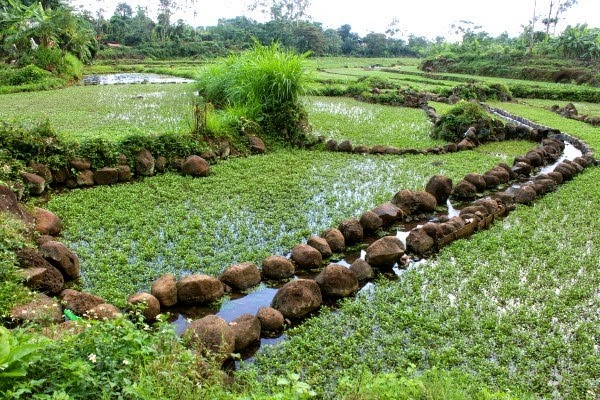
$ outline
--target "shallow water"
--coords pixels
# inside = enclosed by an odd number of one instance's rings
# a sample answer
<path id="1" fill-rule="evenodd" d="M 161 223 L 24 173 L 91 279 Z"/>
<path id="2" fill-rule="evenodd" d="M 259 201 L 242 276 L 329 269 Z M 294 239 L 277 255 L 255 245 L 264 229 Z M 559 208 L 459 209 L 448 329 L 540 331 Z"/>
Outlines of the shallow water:
<path id="1" fill-rule="evenodd" d="M 148 73 L 117 73 L 113 74 L 101 74 L 87 75 L 83 77 L 83 85 L 104 85 L 127 84 L 147 84 L 170 83 L 190 83 L 195 81 L 189 79 L 176 77 L 168 75 L 164 75 Z"/>

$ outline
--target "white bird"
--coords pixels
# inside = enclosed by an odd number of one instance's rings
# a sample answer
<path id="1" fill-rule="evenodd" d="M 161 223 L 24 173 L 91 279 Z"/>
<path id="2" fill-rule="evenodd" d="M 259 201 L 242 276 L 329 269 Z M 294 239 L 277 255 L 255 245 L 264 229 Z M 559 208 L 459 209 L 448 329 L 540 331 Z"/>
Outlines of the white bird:
<path id="1" fill-rule="evenodd" d="M 32 37 L 31 39 L 30 37 L 31 49 L 36 51 L 39 46 Z"/>

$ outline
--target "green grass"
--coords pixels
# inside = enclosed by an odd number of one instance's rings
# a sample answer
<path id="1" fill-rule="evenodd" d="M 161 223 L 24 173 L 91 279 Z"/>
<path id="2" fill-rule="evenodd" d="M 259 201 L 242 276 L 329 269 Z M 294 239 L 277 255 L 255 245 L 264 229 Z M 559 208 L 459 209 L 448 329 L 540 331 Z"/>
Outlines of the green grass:
<path id="1" fill-rule="evenodd" d="M 553 100 L 531 99 L 521 99 L 520 102 L 527 105 L 531 106 L 531 107 L 548 109 L 554 105 L 560 105 L 558 106 L 563 107 L 569 102 L 565 101 Z M 583 114 L 593 116 L 600 116 L 600 103 L 576 102 L 571 102 L 575 107 L 578 111 L 579 114 Z"/>
<path id="2" fill-rule="evenodd" d="M 150 283 L 163 273 L 172 272 L 178 275 L 200 272 L 215 275 L 231 264 L 244 261 L 260 262 L 269 254 L 285 254 L 295 245 L 312 234 L 317 234 L 326 228 L 336 226 L 343 219 L 355 216 L 392 197 L 397 190 L 422 188 L 433 174 L 446 174 L 456 181 L 469 172 L 484 172 L 498 162 L 532 148 L 531 142 L 506 148 L 516 154 L 489 155 L 479 152 L 464 152 L 440 156 L 380 157 L 309 151 L 279 151 L 265 155 L 232 160 L 217 164 L 209 178 L 194 179 L 173 174 L 167 174 L 131 184 L 72 191 L 53 197 L 48 204 L 49 208 L 62 217 L 66 228 L 63 233 L 64 242 L 80 257 L 84 288 L 122 306 L 128 295 L 140 289 L 148 290 Z"/>
<path id="3" fill-rule="evenodd" d="M 166 84 L 162 85 L 128 85 L 76 86 L 54 91 L 0 95 L 0 118 L 8 120 L 29 121 L 38 121 L 48 119 L 60 138 L 69 141 L 79 141 L 92 138 L 104 138 L 116 142 L 130 134 L 157 133 L 183 133 L 190 132 L 192 128 L 192 100 L 194 89 L 192 84 Z"/>
<path id="4" fill-rule="evenodd" d="M 600 151 L 600 126 L 595 127 L 583 122 L 565 118 L 546 109 L 534 107 L 519 103 L 508 103 L 488 102 L 491 106 L 506 110 L 511 113 L 525 117 L 537 123 L 559 129 L 564 132 L 568 133 L 580 138 L 597 151 Z"/>
<path id="5" fill-rule="evenodd" d="M 423 148 L 445 144 L 444 142 L 431 139 L 428 133 L 432 125 L 425 113 L 419 109 L 408 108 L 369 104 L 348 98 L 308 97 L 305 102 L 314 134 L 341 141 L 347 139 L 354 145 L 388 145 L 403 148 Z"/>
<path id="6" fill-rule="evenodd" d="M 321 313 L 290 333 L 290 338 L 280 345 L 264 348 L 253 364 L 246 367 L 252 376 L 256 374 L 266 380 L 285 371 L 298 371 L 303 380 L 324 394 L 333 392 L 338 385 L 340 375 L 361 376 L 364 370 L 373 372 L 401 372 L 414 365 L 417 370 L 427 370 L 433 367 L 465 371 L 494 389 L 515 392 L 529 392 L 537 396 L 570 399 L 594 399 L 600 397 L 600 356 L 598 344 L 600 322 L 598 288 L 600 284 L 600 251 L 592 240 L 600 226 L 598 178 L 600 171 L 594 168 L 530 207 L 521 206 L 503 221 L 467 240 L 459 241 L 442 250 L 436 262 L 408 270 L 398 282 L 379 282 L 375 289 L 356 299 L 344 301 L 338 311 Z"/>

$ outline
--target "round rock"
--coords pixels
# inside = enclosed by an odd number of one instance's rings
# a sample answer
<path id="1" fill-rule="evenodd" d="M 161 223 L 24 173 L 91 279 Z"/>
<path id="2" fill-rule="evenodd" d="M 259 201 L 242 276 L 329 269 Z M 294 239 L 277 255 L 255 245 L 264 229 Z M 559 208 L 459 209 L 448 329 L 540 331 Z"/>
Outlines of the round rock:
<path id="1" fill-rule="evenodd" d="M 256 316 L 249 314 L 244 314 L 229 323 L 235 337 L 235 351 L 239 352 L 260 340 L 261 328 L 260 320 Z"/>
<path id="2" fill-rule="evenodd" d="M 279 289 L 272 301 L 271 306 L 281 312 L 285 318 L 298 319 L 319 308 L 322 302 L 322 296 L 319 286 L 314 280 L 304 279 L 299 279 L 287 283 Z"/>
<path id="3" fill-rule="evenodd" d="M 219 278 L 222 282 L 236 290 L 245 290 L 260 283 L 261 279 L 261 275 L 259 270 L 255 264 L 251 262 L 245 262 L 228 267 Z"/>
<path id="4" fill-rule="evenodd" d="M 290 260 L 285 257 L 281 256 L 269 256 L 263 260 L 262 267 L 262 276 L 266 279 L 272 279 L 276 280 L 285 279 L 290 277 L 294 275 L 295 271 L 294 265 Z"/>
<path id="5" fill-rule="evenodd" d="M 350 245 L 361 242 L 363 238 L 363 228 L 358 219 L 352 218 L 341 222 L 338 228 L 342 234 L 345 240 L 345 245 Z"/>
<path id="6" fill-rule="evenodd" d="M 178 302 L 184 304 L 202 304 L 211 302 L 221 297 L 224 292 L 224 287 L 220 280 L 211 276 L 198 274 L 200 275 L 190 275 L 183 278 L 176 283 Z"/>
<path id="7" fill-rule="evenodd" d="M 358 278 L 347 268 L 337 264 L 331 264 L 326 267 L 321 272 L 315 279 L 320 288 L 323 295 L 336 298 L 350 296 L 358 290 Z"/>
<path id="8" fill-rule="evenodd" d="M 401 240 L 395 236 L 386 236 L 372 243 L 366 250 L 365 261 L 373 267 L 382 268 L 391 268 L 404 254 L 404 246 Z"/>
<path id="9" fill-rule="evenodd" d="M 337 228 L 333 228 L 325 231 L 322 236 L 328 243 L 332 252 L 337 253 L 343 252 L 345 249 L 345 240 L 343 234 Z"/>
<path id="10" fill-rule="evenodd" d="M 151 321 L 155 320 L 160 313 L 160 303 L 158 299 L 154 296 L 148 293 L 140 292 L 130 296 L 127 301 L 130 306 L 139 307 L 146 321 Z"/>
<path id="11" fill-rule="evenodd" d="M 319 268 L 322 262 L 322 256 L 320 252 L 316 249 L 306 244 L 298 244 L 292 249 L 291 254 L 291 258 L 298 268 L 303 269 L 312 269 Z"/>
<path id="12" fill-rule="evenodd" d="M 168 307 L 175 305 L 177 302 L 177 284 L 175 276 L 169 273 L 160 277 L 152 284 L 151 289 L 151 293 L 163 306 Z"/>
<path id="13" fill-rule="evenodd" d="M 258 311 L 256 315 L 260 322 L 261 327 L 261 331 L 266 332 L 275 332 L 279 331 L 284 328 L 285 319 L 282 313 L 276 309 L 271 307 L 261 307 Z"/>
<path id="14" fill-rule="evenodd" d="M 225 320 L 220 317 L 213 315 L 208 315 L 189 324 L 183 335 L 185 341 L 194 349 L 200 351 L 205 354 L 209 352 L 223 356 L 226 358 L 235 350 L 235 335 L 232 329 Z"/>

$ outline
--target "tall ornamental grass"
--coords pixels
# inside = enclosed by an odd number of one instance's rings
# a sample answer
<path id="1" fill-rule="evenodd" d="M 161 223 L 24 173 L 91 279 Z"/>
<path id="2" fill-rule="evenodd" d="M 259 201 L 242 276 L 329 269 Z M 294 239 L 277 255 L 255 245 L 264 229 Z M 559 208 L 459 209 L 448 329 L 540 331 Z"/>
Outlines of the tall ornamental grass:
<path id="1" fill-rule="evenodd" d="M 243 131 L 246 126 L 259 126 L 261 134 L 269 138 L 280 139 L 297 144 L 301 143 L 305 137 L 306 113 L 299 100 L 300 96 L 306 93 L 306 74 L 304 66 L 306 54 L 302 55 L 281 48 L 279 44 L 266 46 L 256 43 L 253 48 L 242 53 L 231 56 L 223 61 L 207 67 L 200 76 L 198 83 L 199 94 L 208 102 L 212 103 L 225 120 L 229 114 L 235 115 L 236 127 Z"/>

